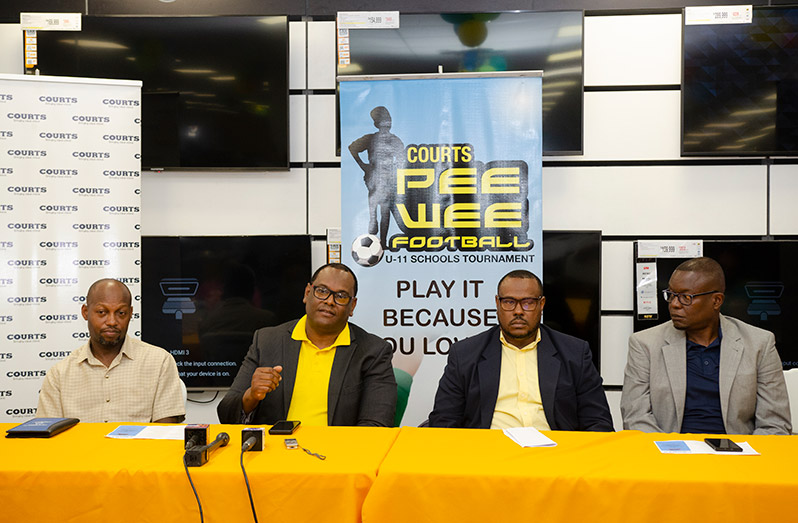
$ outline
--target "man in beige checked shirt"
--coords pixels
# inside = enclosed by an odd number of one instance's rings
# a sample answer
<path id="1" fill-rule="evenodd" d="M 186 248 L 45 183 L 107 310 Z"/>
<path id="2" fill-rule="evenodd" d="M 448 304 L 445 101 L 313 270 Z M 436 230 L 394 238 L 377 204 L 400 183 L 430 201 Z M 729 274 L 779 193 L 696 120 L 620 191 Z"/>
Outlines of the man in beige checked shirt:
<path id="1" fill-rule="evenodd" d="M 88 322 L 90 341 L 53 366 L 47 373 L 39 397 L 37 417 L 73 417 L 85 422 L 151 422 L 178 423 L 185 418 L 185 408 L 176 363 L 168 351 L 127 336 L 128 327 L 132 314 L 131 293 L 123 283 L 113 279 L 102 279 L 91 285 L 81 310 L 83 316 Z"/>

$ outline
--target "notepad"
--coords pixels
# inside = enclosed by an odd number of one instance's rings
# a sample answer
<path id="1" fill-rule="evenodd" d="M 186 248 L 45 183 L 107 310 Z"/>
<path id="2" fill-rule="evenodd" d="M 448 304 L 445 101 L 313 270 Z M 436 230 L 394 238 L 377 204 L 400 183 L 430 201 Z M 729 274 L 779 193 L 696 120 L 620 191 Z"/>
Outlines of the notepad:
<path id="1" fill-rule="evenodd" d="M 7 430 L 6 438 L 49 438 L 66 430 L 78 423 L 80 419 L 74 418 L 35 418 Z"/>

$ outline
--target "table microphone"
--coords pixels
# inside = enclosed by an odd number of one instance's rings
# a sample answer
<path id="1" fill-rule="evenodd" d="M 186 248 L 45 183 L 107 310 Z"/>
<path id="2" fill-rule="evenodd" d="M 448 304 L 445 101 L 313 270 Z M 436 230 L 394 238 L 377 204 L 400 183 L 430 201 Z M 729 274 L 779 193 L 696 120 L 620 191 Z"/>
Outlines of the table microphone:
<path id="1" fill-rule="evenodd" d="M 208 461 L 210 452 L 221 446 L 226 446 L 230 439 L 228 434 L 224 432 L 221 432 L 214 441 L 207 445 L 199 447 L 194 447 L 186 451 L 185 456 L 185 462 L 187 466 L 194 467 L 201 466 Z"/>

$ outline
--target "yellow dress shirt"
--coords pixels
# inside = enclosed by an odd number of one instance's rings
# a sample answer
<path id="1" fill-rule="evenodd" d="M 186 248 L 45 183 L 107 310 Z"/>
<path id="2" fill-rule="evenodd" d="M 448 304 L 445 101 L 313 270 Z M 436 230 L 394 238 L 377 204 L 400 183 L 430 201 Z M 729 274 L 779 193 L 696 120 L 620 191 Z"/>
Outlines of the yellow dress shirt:
<path id="1" fill-rule="evenodd" d="M 508 343 L 500 330 L 500 339 L 502 346 L 501 373 L 497 400 L 491 424 L 491 429 L 501 429 L 515 427 L 533 427 L 539 430 L 550 430 L 544 411 L 541 398 L 539 383 L 537 346 L 540 340 L 540 329 L 538 329 L 535 341 L 520 349 Z"/>
<path id="2" fill-rule="evenodd" d="M 292 333 L 292 339 L 302 341 L 301 345 L 294 387 L 287 417 L 290 420 L 300 420 L 303 425 L 318 426 L 328 426 L 328 392 L 331 372 L 337 346 L 350 345 L 350 330 L 347 323 L 332 345 L 324 349 L 320 349 L 308 339 L 306 332 L 306 326 L 307 316 L 303 316 L 296 325 Z"/>

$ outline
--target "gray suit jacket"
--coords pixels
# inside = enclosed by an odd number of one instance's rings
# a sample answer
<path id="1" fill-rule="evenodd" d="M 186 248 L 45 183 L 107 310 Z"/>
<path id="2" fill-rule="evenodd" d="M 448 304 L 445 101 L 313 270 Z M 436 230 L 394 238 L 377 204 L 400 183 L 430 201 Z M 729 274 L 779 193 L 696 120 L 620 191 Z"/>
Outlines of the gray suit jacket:
<path id="1" fill-rule="evenodd" d="M 397 398 L 397 388 L 391 363 L 392 351 L 389 344 L 382 339 L 350 323 L 350 345 L 337 347 L 331 372 L 328 393 L 328 425 L 338 425 L 393 426 L 394 415 Z M 266 396 L 256 408 L 249 423 L 254 425 L 270 424 L 286 418 L 294 390 L 301 341 L 292 339 L 291 334 L 297 320 L 277 326 L 260 329 L 254 333 L 252 344 L 230 389 L 216 408 L 221 423 L 241 423 L 243 393 L 250 387 L 252 375 L 257 367 L 283 365 L 282 380 L 277 388 Z"/>
<path id="2" fill-rule="evenodd" d="M 721 315 L 720 326 L 722 333 L 719 378 L 720 403 L 726 432 L 730 434 L 790 434 L 791 427 L 789 401 L 783 374 L 781 360 L 776 350 L 774 334 L 747 324 L 739 320 Z M 633 334 L 629 339 L 629 348 L 621 404 L 624 428 L 649 432 L 680 432 L 683 420 L 686 391 L 686 335 L 670 322 Z"/>

